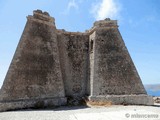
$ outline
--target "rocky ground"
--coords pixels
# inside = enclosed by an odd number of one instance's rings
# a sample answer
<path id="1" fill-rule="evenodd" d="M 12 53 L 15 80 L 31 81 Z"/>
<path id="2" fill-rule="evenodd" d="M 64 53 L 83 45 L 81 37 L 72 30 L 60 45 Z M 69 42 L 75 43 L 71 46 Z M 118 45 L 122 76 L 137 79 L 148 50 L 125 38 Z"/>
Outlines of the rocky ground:
<path id="1" fill-rule="evenodd" d="M 155 97 L 153 98 L 155 103 L 159 103 L 160 105 L 160 97 Z"/>
<path id="2" fill-rule="evenodd" d="M 130 120 L 128 119 L 137 120 L 160 120 L 160 103 L 158 106 L 158 104 L 154 106 L 131 106 L 113 105 L 105 107 L 87 107 L 83 106 L 77 107 L 62 107 L 54 109 L 36 110 L 31 110 L 33 109 L 27 110 L 15 111 L 5 112 L 1 112 L 0 115 L 0 120 Z"/>

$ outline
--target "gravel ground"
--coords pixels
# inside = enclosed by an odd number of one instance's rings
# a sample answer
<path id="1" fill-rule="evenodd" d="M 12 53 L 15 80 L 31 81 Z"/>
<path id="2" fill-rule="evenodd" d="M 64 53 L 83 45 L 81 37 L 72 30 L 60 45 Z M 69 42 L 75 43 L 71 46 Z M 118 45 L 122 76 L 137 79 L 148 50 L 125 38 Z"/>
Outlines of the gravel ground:
<path id="1" fill-rule="evenodd" d="M 32 109 L 26 110 L 17 111 L 1 112 L 0 115 L 0 120 L 160 120 L 160 103 L 158 106 L 158 104 L 154 106 L 117 106 L 99 107 L 93 107 L 91 108 L 82 106 L 80 107 L 62 107 L 54 109 L 36 110 L 30 110 Z"/>

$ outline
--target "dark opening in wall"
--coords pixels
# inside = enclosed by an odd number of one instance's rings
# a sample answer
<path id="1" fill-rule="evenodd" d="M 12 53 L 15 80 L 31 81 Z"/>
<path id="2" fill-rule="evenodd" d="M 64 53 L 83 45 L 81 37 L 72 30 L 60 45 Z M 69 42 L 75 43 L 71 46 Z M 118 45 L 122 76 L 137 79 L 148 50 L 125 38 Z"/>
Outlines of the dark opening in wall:
<path id="1" fill-rule="evenodd" d="M 90 45 L 90 53 L 94 52 L 93 51 L 93 44 L 94 44 L 92 39 L 91 38 Z"/>

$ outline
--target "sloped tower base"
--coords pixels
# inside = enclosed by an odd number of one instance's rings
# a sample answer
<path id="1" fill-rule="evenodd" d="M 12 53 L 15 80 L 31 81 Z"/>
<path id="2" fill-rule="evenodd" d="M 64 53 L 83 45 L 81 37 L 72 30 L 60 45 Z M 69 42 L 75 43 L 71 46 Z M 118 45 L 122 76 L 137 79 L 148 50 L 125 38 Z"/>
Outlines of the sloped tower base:
<path id="1" fill-rule="evenodd" d="M 64 97 L 60 97 L 62 98 L 47 98 L 31 99 L 19 100 L 15 101 L 17 100 L 13 101 L 15 100 L 11 101 L 1 101 L 0 104 L 0 111 L 14 110 L 23 109 L 34 108 L 32 109 L 46 108 L 50 108 L 58 106 L 66 105 L 67 101 L 68 100 Z"/>
<path id="2" fill-rule="evenodd" d="M 114 105 L 153 105 L 153 101 L 154 102 L 152 97 L 147 95 L 108 95 L 106 96 L 89 96 L 89 101 L 99 102 L 104 103 L 108 103 L 108 102 Z"/>

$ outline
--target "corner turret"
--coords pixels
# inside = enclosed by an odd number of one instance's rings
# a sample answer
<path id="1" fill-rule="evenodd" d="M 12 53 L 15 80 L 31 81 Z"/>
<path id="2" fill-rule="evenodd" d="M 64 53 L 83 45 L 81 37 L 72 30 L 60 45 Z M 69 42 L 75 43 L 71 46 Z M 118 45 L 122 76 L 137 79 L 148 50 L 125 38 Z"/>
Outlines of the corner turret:
<path id="1" fill-rule="evenodd" d="M 97 21 L 94 23 L 94 27 L 118 27 L 117 22 L 117 20 L 112 20 L 109 18 L 105 18 L 107 19 Z"/>
<path id="2" fill-rule="evenodd" d="M 29 20 L 32 20 L 46 24 L 50 25 L 54 25 L 55 27 L 55 20 L 52 16 L 51 18 L 48 12 L 43 12 L 40 10 L 35 10 L 33 11 L 33 15 L 34 16 L 30 15 L 26 18 Z"/>

